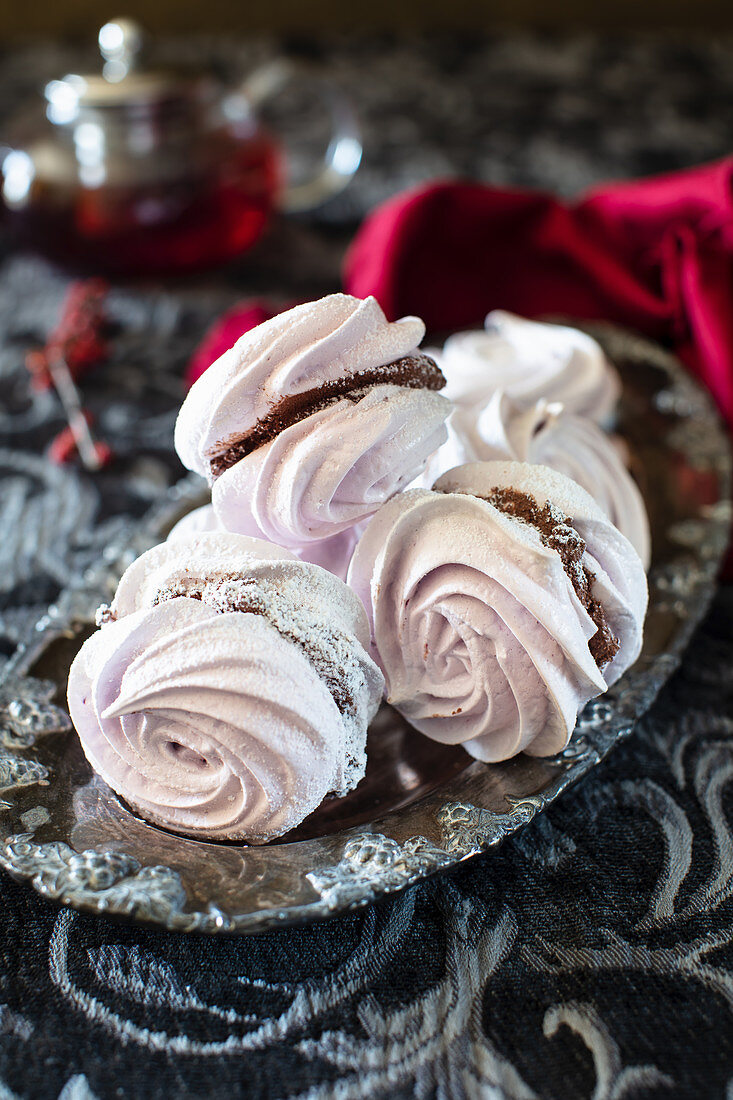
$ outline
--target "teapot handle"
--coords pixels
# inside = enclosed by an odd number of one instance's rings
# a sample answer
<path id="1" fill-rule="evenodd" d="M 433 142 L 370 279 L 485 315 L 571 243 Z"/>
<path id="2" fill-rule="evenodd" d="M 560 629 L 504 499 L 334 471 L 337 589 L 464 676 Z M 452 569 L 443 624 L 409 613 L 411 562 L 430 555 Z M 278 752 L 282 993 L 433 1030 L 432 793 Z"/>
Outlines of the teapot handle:
<path id="1" fill-rule="evenodd" d="M 280 58 L 264 65 L 248 76 L 241 85 L 242 91 L 256 110 L 276 95 L 293 80 L 306 77 L 308 84 L 322 104 L 331 121 L 331 133 L 329 143 L 319 167 L 309 179 L 299 183 L 286 185 L 279 195 L 278 206 L 287 213 L 300 213 L 312 210 L 344 190 L 358 169 L 362 155 L 361 134 L 355 111 L 349 98 L 331 81 Z"/>

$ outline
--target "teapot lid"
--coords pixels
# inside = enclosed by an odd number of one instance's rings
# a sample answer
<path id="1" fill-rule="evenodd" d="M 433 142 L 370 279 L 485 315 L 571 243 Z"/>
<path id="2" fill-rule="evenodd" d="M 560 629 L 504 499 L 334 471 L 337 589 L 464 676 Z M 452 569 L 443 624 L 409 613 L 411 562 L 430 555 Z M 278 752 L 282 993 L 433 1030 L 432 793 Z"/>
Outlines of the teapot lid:
<path id="1" fill-rule="evenodd" d="M 43 90 L 48 103 L 47 114 L 51 122 L 61 124 L 73 121 L 80 107 L 109 108 L 151 104 L 162 101 L 188 98 L 200 82 L 201 73 L 179 70 L 147 70 L 141 67 L 144 51 L 144 33 L 139 25 L 132 20 L 120 18 L 104 24 L 98 32 L 98 43 L 103 62 L 101 72 L 89 74 L 68 74 L 62 78 L 50 81 Z"/>

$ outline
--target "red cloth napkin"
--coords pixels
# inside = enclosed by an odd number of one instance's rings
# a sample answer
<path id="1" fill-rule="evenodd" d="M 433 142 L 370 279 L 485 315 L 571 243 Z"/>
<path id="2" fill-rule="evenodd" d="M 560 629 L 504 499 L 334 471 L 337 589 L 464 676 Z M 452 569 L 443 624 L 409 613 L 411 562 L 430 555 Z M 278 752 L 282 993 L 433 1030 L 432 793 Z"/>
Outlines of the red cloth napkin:
<path id="1" fill-rule="evenodd" d="M 490 309 L 503 308 L 528 316 L 556 314 L 618 322 L 672 346 L 713 393 L 726 419 L 733 426 L 733 161 L 733 156 L 717 163 L 646 180 L 607 185 L 572 204 L 564 204 L 550 195 L 455 182 L 437 183 L 400 194 L 377 208 L 363 224 L 346 259 L 344 289 L 358 297 L 374 294 L 391 320 L 410 313 L 423 317 L 430 331 L 442 331 L 478 325 Z"/>
<path id="2" fill-rule="evenodd" d="M 733 425 L 733 161 L 731 157 L 717 163 L 646 180 L 608 185 L 567 206 L 548 194 L 453 182 L 437 183 L 400 194 L 377 208 L 365 221 L 349 251 L 344 272 L 344 289 L 360 297 L 374 293 L 390 319 L 412 313 L 422 316 L 431 331 L 444 331 L 478 325 L 491 308 L 504 308 L 528 316 L 556 314 L 619 322 L 672 346 L 712 392 L 729 424 Z M 230 309 L 209 331 L 190 362 L 186 380 L 190 384 L 243 333 L 277 312 L 266 303 L 255 299 Z"/>

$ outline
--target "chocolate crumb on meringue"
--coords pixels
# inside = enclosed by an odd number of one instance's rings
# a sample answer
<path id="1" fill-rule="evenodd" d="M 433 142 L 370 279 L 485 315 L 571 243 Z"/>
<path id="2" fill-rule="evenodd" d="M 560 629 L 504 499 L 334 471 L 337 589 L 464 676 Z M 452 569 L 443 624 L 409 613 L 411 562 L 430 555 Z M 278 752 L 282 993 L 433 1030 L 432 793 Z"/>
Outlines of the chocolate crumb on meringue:
<path id="1" fill-rule="evenodd" d="M 619 649 L 619 640 L 611 629 L 602 605 L 592 594 L 594 575 L 582 562 L 586 547 L 586 543 L 572 525 L 572 521 L 548 501 L 541 508 L 530 495 L 513 489 L 494 487 L 488 495 L 480 497 L 504 513 L 532 526 L 537 530 L 544 545 L 554 550 L 559 554 L 564 570 L 570 581 L 578 598 L 597 628 L 596 634 L 589 640 L 589 650 L 601 671 L 615 657 Z"/>
<path id="2" fill-rule="evenodd" d="M 356 711 L 354 684 L 360 682 L 361 674 L 350 639 L 334 625 L 318 621 L 305 609 L 294 605 L 285 598 L 274 583 L 234 574 L 207 578 L 189 578 L 161 588 L 153 600 L 154 607 L 168 600 L 183 597 L 200 601 L 220 614 L 235 612 L 261 615 L 284 637 L 299 647 L 328 688 L 340 712 L 345 715 L 354 715 Z"/>
<path id="3" fill-rule="evenodd" d="M 422 353 L 416 353 L 370 370 L 358 372 L 303 392 L 284 397 L 243 436 L 212 448 L 209 472 L 214 480 L 228 469 L 258 448 L 270 442 L 285 430 L 343 398 L 356 402 L 362 399 L 370 388 L 388 383 L 406 388 L 439 391 L 445 386 L 445 378 L 433 359 Z"/>
<path id="4" fill-rule="evenodd" d="M 385 503 L 359 538 L 347 579 L 366 607 L 372 629 L 372 651 L 385 676 L 387 700 L 421 733 L 446 744 L 461 744 L 475 758 L 489 762 L 505 760 L 521 752 L 548 757 L 566 747 L 584 703 L 607 690 L 640 654 L 648 588 L 642 563 L 632 544 L 617 530 L 587 492 L 569 478 L 545 466 L 516 462 L 476 462 L 457 466 L 439 478 L 432 490 L 413 489 Z"/>
<path id="5" fill-rule="evenodd" d="M 445 422 L 452 408 L 441 392 L 445 378 L 433 359 L 419 348 L 426 328 L 418 317 L 389 321 L 375 298 L 360 299 L 341 293 L 293 307 L 245 334 L 196 381 L 180 409 L 174 435 L 175 448 L 184 465 L 206 478 L 211 486 L 213 511 L 222 529 L 266 539 L 300 553 L 307 544 L 323 542 L 362 524 L 388 499 L 409 485 L 446 438 Z"/>
<path id="6" fill-rule="evenodd" d="M 368 653 L 369 631 L 364 608 L 351 590 L 338 578 L 270 543 L 224 532 L 203 533 L 150 548 L 126 569 L 99 629 L 85 641 L 70 668 L 68 691 L 69 710 L 86 757 L 99 776 L 146 820 L 192 837 L 263 843 L 294 828 L 329 795 L 344 795 L 365 775 L 367 728 L 381 701 L 384 680 Z"/>
<path id="7" fill-rule="evenodd" d="M 647 570 L 651 560 L 651 543 L 648 517 L 642 494 L 626 466 L 626 450 L 622 443 L 587 416 L 574 414 L 560 402 L 541 398 L 530 405 L 514 398 L 504 391 L 496 390 L 487 401 L 477 401 L 454 410 L 448 422 L 448 441 L 431 459 L 417 486 L 429 488 L 443 472 L 470 461 L 514 460 L 547 466 L 571 478 L 589 493 L 615 526 L 630 540 Z"/>

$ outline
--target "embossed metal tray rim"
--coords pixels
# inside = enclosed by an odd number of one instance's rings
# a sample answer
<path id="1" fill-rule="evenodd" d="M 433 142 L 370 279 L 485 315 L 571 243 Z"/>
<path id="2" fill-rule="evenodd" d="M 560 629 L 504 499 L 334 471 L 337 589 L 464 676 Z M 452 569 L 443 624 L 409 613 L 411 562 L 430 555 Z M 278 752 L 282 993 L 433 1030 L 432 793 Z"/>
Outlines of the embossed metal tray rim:
<path id="1" fill-rule="evenodd" d="M 54 830 L 52 799 L 54 746 L 71 727 L 67 713 L 52 701 L 56 685 L 33 677 L 34 667 L 55 640 L 73 637 L 92 623 L 96 606 L 108 599 L 122 570 L 139 552 L 158 541 L 200 493 L 200 481 L 188 478 L 170 490 L 141 523 L 130 524 L 97 566 L 70 586 L 37 625 L 0 674 L 0 864 L 16 879 L 29 881 L 42 896 L 80 910 L 133 920 L 173 931 L 216 933 L 250 933 L 323 918 L 361 906 L 496 846 L 596 766 L 613 746 L 628 735 L 680 661 L 692 633 L 709 606 L 730 526 L 730 459 L 727 440 L 711 402 L 673 357 L 649 342 L 615 328 L 601 325 L 590 327 L 614 360 L 654 368 L 664 380 L 653 394 L 656 411 L 665 417 L 664 445 L 682 455 L 686 465 L 714 480 L 714 498 L 663 533 L 676 550 L 650 571 L 650 614 L 668 617 L 673 624 L 665 650 L 645 653 L 609 694 L 585 707 L 568 749 L 545 764 L 553 774 L 539 790 L 504 792 L 502 812 L 486 804 L 495 772 L 478 762 L 416 801 L 362 826 L 271 848 L 230 849 L 260 867 L 278 863 L 279 877 L 257 889 L 244 885 L 239 906 L 222 905 L 216 896 L 198 897 L 192 871 L 159 863 L 152 865 L 127 852 L 119 842 L 77 851 L 60 823 L 52 840 L 36 836 Z M 31 788 L 36 805 L 24 810 Z M 178 839 L 167 834 L 170 848 Z"/>

